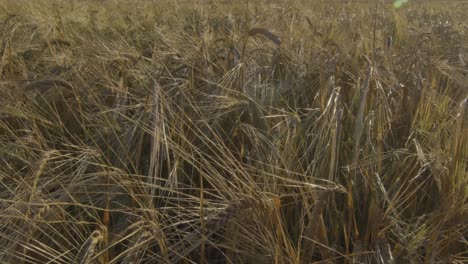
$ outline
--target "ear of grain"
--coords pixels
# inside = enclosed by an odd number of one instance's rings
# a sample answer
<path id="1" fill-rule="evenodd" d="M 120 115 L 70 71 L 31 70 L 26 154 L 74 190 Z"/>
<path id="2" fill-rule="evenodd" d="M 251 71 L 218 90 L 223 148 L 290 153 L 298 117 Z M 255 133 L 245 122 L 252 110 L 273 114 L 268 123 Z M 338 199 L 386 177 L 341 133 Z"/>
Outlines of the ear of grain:
<path id="1" fill-rule="evenodd" d="M 248 31 L 248 33 L 249 36 L 261 35 L 267 38 L 276 45 L 279 46 L 281 45 L 281 41 L 279 37 L 270 31 L 264 28 L 254 28 Z"/>
<path id="2" fill-rule="evenodd" d="M 98 245 L 104 238 L 102 231 L 98 230 L 94 230 L 90 235 L 86 241 L 83 245 L 81 250 L 79 254 L 78 253 L 77 263 L 84 264 L 88 264 L 92 263 L 92 260 L 95 255 L 97 248 Z"/>

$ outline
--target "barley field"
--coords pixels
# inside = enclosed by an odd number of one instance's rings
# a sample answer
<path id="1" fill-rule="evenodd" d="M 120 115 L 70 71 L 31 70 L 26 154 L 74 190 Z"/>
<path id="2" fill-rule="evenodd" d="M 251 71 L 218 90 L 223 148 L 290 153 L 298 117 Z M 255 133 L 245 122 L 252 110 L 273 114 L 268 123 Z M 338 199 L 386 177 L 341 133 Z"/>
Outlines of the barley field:
<path id="1" fill-rule="evenodd" d="M 0 0 L 0 263 L 26 264 L 157 263 L 252 263 L 256 264 L 353 263 L 468 263 L 468 78 L 468 1 L 275 0 L 265 1 L 152 0 Z"/>

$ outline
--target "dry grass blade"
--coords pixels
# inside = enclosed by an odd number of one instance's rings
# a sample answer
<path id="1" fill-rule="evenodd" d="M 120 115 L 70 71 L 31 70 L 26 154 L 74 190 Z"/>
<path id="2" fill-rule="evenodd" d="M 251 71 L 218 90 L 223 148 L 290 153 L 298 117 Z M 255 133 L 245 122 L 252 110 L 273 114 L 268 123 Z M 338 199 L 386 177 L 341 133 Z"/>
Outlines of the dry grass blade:
<path id="1" fill-rule="evenodd" d="M 320 241 L 319 238 L 319 231 L 322 225 L 323 225 L 322 214 L 327 202 L 330 192 L 328 191 L 324 191 L 316 196 L 318 197 L 316 202 L 311 212 L 308 213 L 309 220 L 304 233 L 305 238 L 302 245 L 302 253 L 303 251 L 302 263 L 310 263 L 314 254 L 315 247 L 316 245 L 315 241 L 319 241 L 323 245 L 328 245 L 327 241 Z M 324 250 L 321 249 L 323 258 L 328 260 L 328 253 Z"/>
<path id="2" fill-rule="evenodd" d="M 228 221 L 232 219 L 242 211 L 248 209 L 245 203 L 240 203 L 234 203 L 230 205 L 224 209 L 220 212 L 213 216 L 208 216 L 206 222 L 206 232 L 204 235 L 207 240 L 210 237 L 220 230 Z M 169 252 L 171 252 L 170 263 L 176 263 L 186 258 L 190 253 L 198 248 L 201 244 L 202 240 L 201 238 L 202 234 L 198 231 L 194 231 L 194 232 L 186 236 L 176 243 L 169 247 Z"/>
<path id="3" fill-rule="evenodd" d="M 364 118 L 366 103 L 372 77 L 373 69 L 372 65 L 369 63 L 367 72 L 365 76 L 365 79 L 363 83 L 360 87 L 360 91 L 361 95 L 359 103 L 359 107 L 358 112 L 356 116 L 356 123 L 353 137 L 354 141 L 354 152 L 353 163 L 356 168 L 359 158 L 359 152 L 362 133 L 363 128 L 364 124 Z"/>

